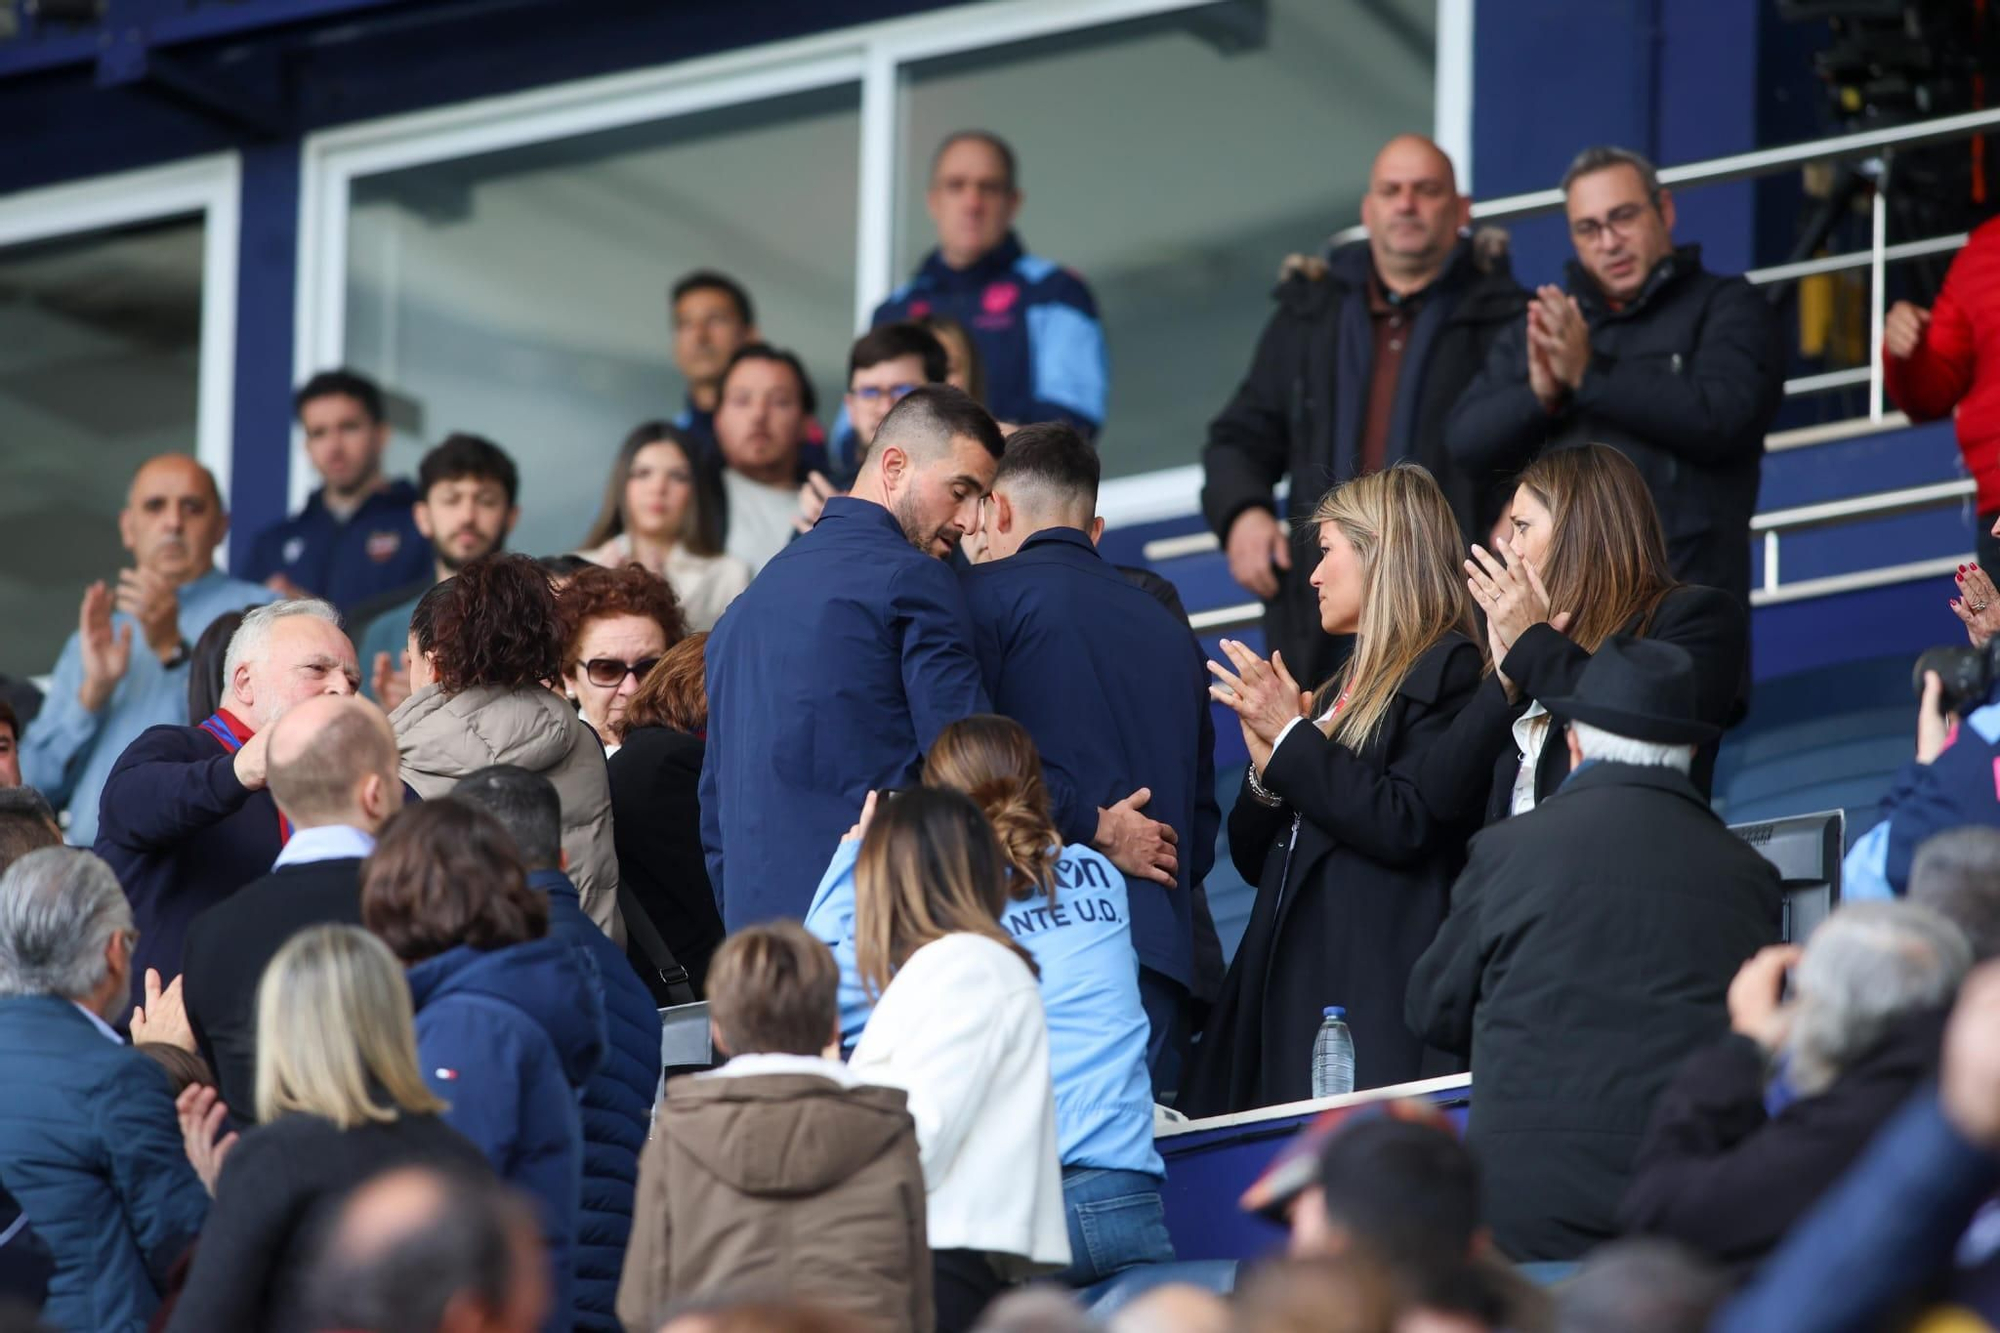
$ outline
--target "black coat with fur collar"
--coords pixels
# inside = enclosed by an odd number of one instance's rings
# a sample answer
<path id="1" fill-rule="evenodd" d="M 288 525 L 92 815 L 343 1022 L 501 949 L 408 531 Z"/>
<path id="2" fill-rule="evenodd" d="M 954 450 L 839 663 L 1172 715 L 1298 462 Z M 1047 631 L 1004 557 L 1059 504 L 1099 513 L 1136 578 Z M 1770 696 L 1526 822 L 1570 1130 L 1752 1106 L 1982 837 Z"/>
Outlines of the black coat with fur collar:
<path id="1" fill-rule="evenodd" d="M 1260 506 L 1301 525 L 1326 490 L 1355 476 L 1372 370 L 1373 336 L 1366 290 L 1372 266 L 1366 241 L 1335 250 L 1326 263 L 1291 271 L 1273 293 L 1277 305 L 1259 340 L 1250 369 L 1229 403 L 1210 425 L 1204 456 L 1203 512 L 1210 526 L 1223 541 L 1237 515 Z M 1420 462 L 1437 477 L 1468 540 L 1485 540 L 1508 492 L 1506 475 L 1456 464 L 1445 443 L 1445 423 L 1456 401 L 1487 360 L 1489 348 L 1507 326 L 1523 319 L 1528 294 L 1513 278 L 1502 232 L 1484 232 L 1459 242 L 1442 274 L 1427 291 L 1412 326 L 1392 418 L 1387 458 Z M 1339 663 L 1334 641 L 1320 631 L 1315 594 L 1307 580 L 1317 558 L 1313 533 L 1302 528 L 1295 536 L 1292 571 L 1279 573 L 1280 593 L 1266 608 L 1267 646 L 1281 649 L 1301 681 L 1319 682 Z M 1286 475 L 1291 479 L 1288 503 L 1280 513 L 1272 491 Z"/>

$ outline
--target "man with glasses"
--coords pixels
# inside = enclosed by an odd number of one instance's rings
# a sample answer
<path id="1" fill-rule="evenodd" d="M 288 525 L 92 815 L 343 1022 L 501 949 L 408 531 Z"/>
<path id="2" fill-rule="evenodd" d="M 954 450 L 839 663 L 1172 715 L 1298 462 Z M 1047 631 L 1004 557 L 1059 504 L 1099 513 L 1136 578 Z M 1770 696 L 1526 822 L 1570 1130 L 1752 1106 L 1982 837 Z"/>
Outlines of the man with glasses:
<path id="1" fill-rule="evenodd" d="M 1485 368 L 1452 413 L 1447 434 L 1449 449 L 1462 466 L 1516 472 L 1544 450 L 1603 442 L 1630 456 L 1648 482 L 1665 528 L 1672 573 L 1683 581 L 1724 589 L 1748 605 L 1750 574 L 1749 524 L 1756 505 L 1765 433 L 1781 402 L 1786 357 L 1779 322 L 1768 302 L 1743 278 L 1711 274 L 1700 265 L 1698 247 L 1673 244 L 1674 203 L 1649 160 L 1622 148 L 1594 147 L 1577 156 L 1561 182 L 1577 261 L 1568 272 L 1567 290 L 1546 284 L 1535 293 L 1526 317 L 1496 341 Z"/>
<path id="2" fill-rule="evenodd" d="M 843 399 L 843 420 L 835 426 L 834 457 L 845 461 L 846 481 L 858 474 L 881 423 L 895 404 L 920 385 L 945 382 L 950 364 L 945 348 L 929 330 L 912 321 L 900 321 L 873 328 L 856 339 L 850 351 L 848 389 Z M 827 499 L 846 492 L 821 472 L 812 471 L 800 491 L 797 531 L 810 531 Z"/>
<path id="3" fill-rule="evenodd" d="M 1002 426 L 1062 419 L 1093 438 L 1104 420 L 1109 372 L 1102 327 L 1092 294 L 1079 274 L 1026 250 L 1012 228 L 1023 202 L 1014 150 L 994 132 L 967 129 L 947 136 L 933 158 L 925 204 L 937 233 L 937 246 L 924 258 L 915 275 L 874 311 L 873 326 L 938 314 L 952 316 L 968 329 L 986 369 L 987 408 Z"/>

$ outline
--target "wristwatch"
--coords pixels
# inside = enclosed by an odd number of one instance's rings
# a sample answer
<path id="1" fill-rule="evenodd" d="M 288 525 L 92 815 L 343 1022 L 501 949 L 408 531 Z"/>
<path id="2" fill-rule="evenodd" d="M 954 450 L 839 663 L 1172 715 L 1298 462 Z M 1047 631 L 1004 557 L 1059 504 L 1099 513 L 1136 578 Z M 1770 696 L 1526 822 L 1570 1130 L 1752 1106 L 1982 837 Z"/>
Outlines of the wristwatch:
<path id="1" fill-rule="evenodd" d="M 172 670 L 187 664 L 192 654 L 192 647 L 185 638 L 181 638 L 173 655 L 162 662 L 162 670 Z"/>

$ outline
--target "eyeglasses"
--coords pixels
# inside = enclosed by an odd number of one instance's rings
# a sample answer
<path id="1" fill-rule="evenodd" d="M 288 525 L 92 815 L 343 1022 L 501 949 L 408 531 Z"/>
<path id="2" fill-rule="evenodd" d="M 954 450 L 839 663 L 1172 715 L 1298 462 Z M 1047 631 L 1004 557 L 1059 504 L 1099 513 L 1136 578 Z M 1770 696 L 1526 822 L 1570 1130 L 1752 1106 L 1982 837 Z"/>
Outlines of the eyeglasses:
<path id="1" fill-rule="evenodd" d="M 854 396 L 864 402 L 873 403 L 886 399 L 892 403 L 898 402 L 919 387 L 917 384 L 904 383 L 885 386 L 863 386 L 850 390 Z"/>
<path id="2" fill-rule="evenodd" d="M 1634 202 L 1619 206 L 1602 219 L 1583 218 L 1573 222 L 1570 229 L 1574 240 L 1580 245 L 1595 244 L 1606 231 L 1628 239 L 1638 222 L 1653 205 Z"/>
<path id="3" fill-rule="evenodd" d="M 602 688 L 614 688 L 621 685 L 628 674 L 643 681 L 660 659 L 656 657 L 629 664 L 618 659 L 593 659 L 583 663 L 587 678 L 592 685 Z"/>

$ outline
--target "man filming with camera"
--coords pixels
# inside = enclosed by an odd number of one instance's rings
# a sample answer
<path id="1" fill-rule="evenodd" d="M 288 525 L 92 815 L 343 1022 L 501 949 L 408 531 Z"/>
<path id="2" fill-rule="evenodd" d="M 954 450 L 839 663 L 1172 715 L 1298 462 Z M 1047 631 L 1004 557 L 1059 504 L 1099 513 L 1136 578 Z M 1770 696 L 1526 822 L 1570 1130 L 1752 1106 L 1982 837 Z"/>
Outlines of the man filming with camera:
<path id="1" fill-rule="evenodd" d="M 1881 898 L 1905 895 L 1916 849 L 1931 835 L 1967 825 L 2000 827 L 2000 638 L 1968 645 L 1932 648 L 1919 657 L 1912 675 L 1919 702 L 1915 756 L 1897 775 L 1882 803 L 1882 819 L 1851 848 L 1843 865 L 1842 899 Z"/>

